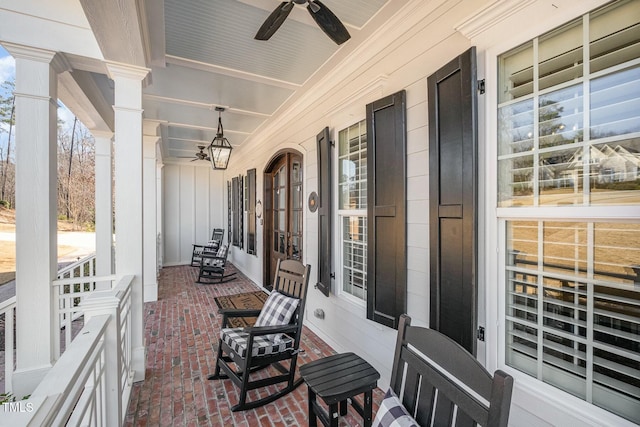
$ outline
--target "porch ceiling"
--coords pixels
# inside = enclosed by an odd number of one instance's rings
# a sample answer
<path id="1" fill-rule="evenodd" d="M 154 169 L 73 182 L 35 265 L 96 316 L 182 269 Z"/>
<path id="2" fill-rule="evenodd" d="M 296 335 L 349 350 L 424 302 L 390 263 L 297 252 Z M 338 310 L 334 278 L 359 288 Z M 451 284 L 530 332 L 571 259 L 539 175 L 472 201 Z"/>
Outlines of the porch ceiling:
<path id="1" fill-rule="evenodd" d="M 334 44 L 319 28 L 304 7 L 296 6 L 286 21 L 269 41 L 258 41 L 253 38 L 258 28 L 280 1 L 275 0 L 164 0 L 162 11 L 154 8 L 153 3 L 145 2 L 149 39 L 147 50 L 151 55 L 151 83 L 145 87 L 143 97 L 144 118 L 160 123 L 163 159 L 190 162 L 199 145 L 208 145 L 215 135 L 217 124 L 216 106 L 226 107 L 222 117 L 225 134 L 235 148 L 243 144 L 313 86 L 313 77 L 324 76 L 340 63 L 339 59 L 355 49 L 373 30 L 367 26 L 380 26 L 380 15 L 390 18 L 406 2 L 385 0 L 323 0 L 324 4 L 339 16 L 353 38 L 340 46 Z M 152 56 L 161 49 L 164 54 Z"/>

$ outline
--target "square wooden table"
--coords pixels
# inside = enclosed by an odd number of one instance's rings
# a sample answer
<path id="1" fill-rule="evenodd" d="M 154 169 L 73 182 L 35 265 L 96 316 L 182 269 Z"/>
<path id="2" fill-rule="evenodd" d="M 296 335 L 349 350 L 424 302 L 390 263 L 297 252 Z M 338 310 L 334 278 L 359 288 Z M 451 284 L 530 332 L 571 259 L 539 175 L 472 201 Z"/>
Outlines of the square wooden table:
<path id="1" fill-rule="evenodd" d="M 325 427 L 337 427 L 339 416 L 346 415 L 348 402 L 363 418 L 364 427 L 370 427 L 372 422 L 372 391 L 377 385 L 377 381 L 380 377 L 379 372 L 367 362 L 353 353 L 343 353 L 334 355 L 308 363 L 300 367 L 300 373 L 308 387 L 308 398 L 309 426 L 317 427 L 317 416 Z M 325 411 L 316 400 L 317 395 L 328 405 L 329 413 Z M 353 397 L 362 393 L 364 394 L 364 406 L 360 405 Z"/>

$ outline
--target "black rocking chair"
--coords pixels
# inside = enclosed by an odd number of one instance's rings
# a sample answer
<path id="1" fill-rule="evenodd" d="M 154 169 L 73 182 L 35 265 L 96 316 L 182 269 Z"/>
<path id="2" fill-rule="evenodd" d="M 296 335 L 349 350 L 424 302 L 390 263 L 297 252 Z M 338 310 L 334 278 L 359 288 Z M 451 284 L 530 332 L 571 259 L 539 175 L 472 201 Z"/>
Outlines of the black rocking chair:
<path id="1" fill-rule="evenodd" d="M 499 369 L 492 375 L 466 350 L 448 337 L 434 330 L 411 325 L 411 318 L 403 314 L 400 319 L 390 387 L 381 404 L 375 419 L 389 422 L 394 419 L 413 417 L 419 425 L 440 425 L 506 427 L 508 422 L 513 384 L 513 378 Z"/>
<path id="2" fill-rule="evenodd" d="M 193 244 L 192 257 L 191 262 L 191 266 L 199 266 L 201 259 L 201 254 L 204 252 L 215 253 L 219 248 L 222 243 L 224 236 L 224 230 L 220 228 L 216 228 L 212 230 L 212 235 L 210 240 L 207 244 L 203 245 L 197 244 Z"/>
<path id="3" fill-rule="evenodd" d="M 221 335 L 218 345 L 215 373 L 207 379 L 231 379 L 239 389 L 239 402 L 230 409 L 234 411 L 251 409 L 270 403 L 292 391 L 302 383 L 302 378 L 295 379 L 295 371 L 301 338 L 310 267 L 294 260 L 279 260 L 276 269 L 274 287 L 262 310 L 222 309 L 218 312 L 223 315 Z M 247 391 L 280 383 L 286 383 L 279 390 L 265 397 L 247 402 Z M 244 328 L 227 328 L 227 320 L 233 317 L 258 317 L 255 326 Z M 260 378 L 249 378 L 253 372 L 255 377 L 259 376 L 257 372 L 272 365 L 278 373 L 268 369 L 260 372 Z M 272 375 L 266 376 L 269 371 Z"/>
<path id="4" fill-rule="evenodd" d="M 223 283 L 234 279 L 236 272 L 229 274 L 225 274 L 228 251 L 228 244 L 220 246 L 217 252 L 202 251 L 201 258 L 199 265 L 199 273 L 197 283 L 205 284 L 216 283 Z"/>

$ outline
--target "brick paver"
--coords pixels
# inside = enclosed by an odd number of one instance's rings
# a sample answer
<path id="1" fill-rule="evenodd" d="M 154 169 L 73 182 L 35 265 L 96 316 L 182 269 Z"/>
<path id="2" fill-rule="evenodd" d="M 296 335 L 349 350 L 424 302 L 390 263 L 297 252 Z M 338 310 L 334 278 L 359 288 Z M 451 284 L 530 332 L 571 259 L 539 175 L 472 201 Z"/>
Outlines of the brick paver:
<path id="1" fill-rule="evenodd" d="M 188 266 L 162 268 L 159 280 L 159 297 L 157 302 L 145 303 L 145 332 L 147 351 L 147 363 L 145 380 L 134 385 L 126 417 L 126 426 L 234 426 L 243 427 L 266 426 L 307 426 L 307 390 L 304 384 L 291 393 L 274 402 L 256 409 L 233 413 L 230 409 L 237 401 L 237 388 L 228 380 L 209 381 L 206 377 L 214 370 L 217 345 L 221 323 L 213 297 L 257 290 L 257 286 L 238 271 L 236 280 L 227 283 L 206 285 L 197 284 L 197 268 Z M 298 356 L 298 365 L 304 364 L 335 352 L 317 336 L 305 327 L 301 347 L 305 351 Z M 362 424 L 359 416 L 350 406 L 348 415 L 341 419 L 340 426 L 357 426 Z M 374 392 L 374 412 L 383 396 L 383 392 L 377 388 Z M 259 393 L 269 393 L 269 390 L 256 390 L 249 393 L 249 400 Z"/>

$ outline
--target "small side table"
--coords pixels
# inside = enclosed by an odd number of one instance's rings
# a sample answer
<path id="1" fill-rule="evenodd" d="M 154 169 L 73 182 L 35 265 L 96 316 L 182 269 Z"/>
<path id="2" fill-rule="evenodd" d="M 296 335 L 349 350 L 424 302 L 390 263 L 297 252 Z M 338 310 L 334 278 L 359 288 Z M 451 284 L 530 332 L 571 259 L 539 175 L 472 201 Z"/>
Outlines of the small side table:
<path id="1" fill-rule="evenodd" d="M 338 417 L 347 414 L 347 404 L 351 403 L 354 408 L 363 418 L 363 427 L 370 427 L 372 422 L 372 391 L 377 385 L 380 374 L 367 362 L 353 353 L 343 353 L 334 355 L 308 363 L 300 367 L 300 373 L 308 387 L 308 406 L 309 426 L 317 427 L 317 416 L 325 427 L 338 427 Z M 317 395 L 328 405 L 329 413 L 322 408 L 316 400 Z M 352 398 L 364 392 L 364 407 Z"/>

